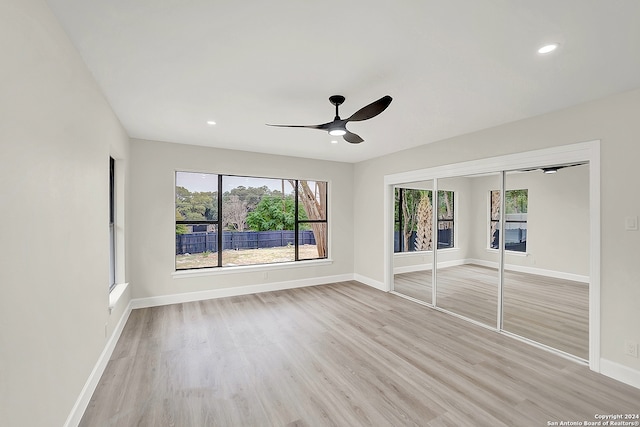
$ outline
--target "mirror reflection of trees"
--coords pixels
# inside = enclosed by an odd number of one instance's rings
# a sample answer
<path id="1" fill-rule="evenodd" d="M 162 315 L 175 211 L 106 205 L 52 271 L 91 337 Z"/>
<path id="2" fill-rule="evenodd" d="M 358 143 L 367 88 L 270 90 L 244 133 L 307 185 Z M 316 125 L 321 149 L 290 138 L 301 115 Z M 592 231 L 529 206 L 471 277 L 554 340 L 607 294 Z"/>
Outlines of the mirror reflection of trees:
<path id="1" fill-rule="evenodd" d="M 434 237 L 432 220 L 433 212 L 433 195 L 431 190 L 406 188 L 398 187 L 395 191 L 394 213 L 395 217 L 395 233 L 394 252 L 432 251 Z M 453 202 L 454 192 L 441 190 L 438 193 L 438 209 L 437 213 L 438 231 L 438 249 L 454 247 L 453 238 L 454 210 Z"/>

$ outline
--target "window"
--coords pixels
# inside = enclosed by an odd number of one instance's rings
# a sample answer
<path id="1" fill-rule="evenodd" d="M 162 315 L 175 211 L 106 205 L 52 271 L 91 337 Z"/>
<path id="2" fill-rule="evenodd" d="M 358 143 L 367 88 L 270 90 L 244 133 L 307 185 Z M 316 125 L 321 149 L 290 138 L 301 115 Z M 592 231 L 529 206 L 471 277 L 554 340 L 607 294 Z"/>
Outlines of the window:
<path id="1" fill-rule="evenodd" d="M 116 216 L 115 207 L 115 160 L 110 156 L 109 161 L 110 178 L 109 179 L 109 224 L 110 256 L 109 283 L 109 290 L 113 289 L 116 283 L 116 255 L 115 220 Z"/>
<path id="2" fill-rule="evenodd" d="M 266 178 L 183 172 L 176 172 L 176 270 L 278 263 L 327 258 L 327 183 L 320 181 Z"/>
<path id="3" fill-rule="evenodd" d="M 394 218 L 395 222 L 394 233 L 394 252 L 408 252 L 432 250 L 432 221 L 433 213 L 432 190 L 413 189 L 397 187 L 395 191 Z M 437 214 L 438 234 L 438 249 L 454 247 L 454 191 L 438 191 L 438 210 Z"/>
<path id="4" fill-rule="evenodd" d="M 527 231 L 528 189 L 520 189 L 518 190 L 505 190 L 505 234 L 504 238 L 505 250 L 521 252 L 526 252 Z M 493 190 L 490 194 L 491 203 L 490 210 L 490 247 L 494 249 L 499 249 L 500 211 L 500 190 Z"/>

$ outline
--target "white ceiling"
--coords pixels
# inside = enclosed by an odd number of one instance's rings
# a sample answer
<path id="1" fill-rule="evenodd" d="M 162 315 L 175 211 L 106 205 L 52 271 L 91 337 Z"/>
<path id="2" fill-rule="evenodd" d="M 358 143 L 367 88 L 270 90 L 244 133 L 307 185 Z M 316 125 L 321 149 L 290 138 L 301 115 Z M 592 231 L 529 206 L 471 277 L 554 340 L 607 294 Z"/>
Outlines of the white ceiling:
<path id="1" fill-rule="evenodd" d="M 640 0 L 395 0 L 309 1 L 283 0 L 257 1 L 171 0 L 47 0 L 81 54 L 131 137 L 348 162 L 356 162 L 415 146 L 552 111 L 640 86 Z M 339 139 L 339 144 L 330 144 L 332 138 L 322 130 L 270 128 L 264 124 L 319 124 L 333 120 L 334 108 L 327 99 L 335 93 L 347 97 L 339 112 L 344 119 L 365 105 L 389 93 L 394 99 L 387 111 L 370 120 L 347 125 L 366 140 L 356 146 Z M 549 41 L 562 44 L 556 52 L 542 57 L 536 49 Z M 216 120 L 217 126 L 207 126 L 206 120 Z"/>

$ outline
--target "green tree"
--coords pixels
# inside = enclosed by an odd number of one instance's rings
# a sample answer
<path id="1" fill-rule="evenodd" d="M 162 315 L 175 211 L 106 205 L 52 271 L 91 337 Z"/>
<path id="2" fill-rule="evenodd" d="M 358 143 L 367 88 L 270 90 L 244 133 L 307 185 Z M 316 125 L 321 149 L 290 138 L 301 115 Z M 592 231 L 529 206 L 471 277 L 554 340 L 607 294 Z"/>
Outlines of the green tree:
<path id="1" fill-rule="evenodd" d="M 275 192 L 272 192 L 267 186 L 257 187 L 249 187 L 239 186 L 223 193 L 222 226 L 229 231 L 237 231 L 241 232 L 245 230 L 247 214 L 254 210 L 264 196 L 271 195 L 273 196 Z"/>
<path id="2" fill-rule="evenodd" d="M 246 204 L 247 210 L 250 211 L 254 210 L 263 197 L 267 195 L 274 195 L 270 189 L 266 186 L 258 187 L 249 187 L 239 186 L 223 193 L 223 203 L 229 201 L 233 196 L 237 196 L 238 200 Z"/>
<path id="3" fill-rule="evenodd" d="M 293 196 L 287 196 L 283 199 L 278 197 L 270 196 L 264 196 L 254 210 L 247 215 L 246 222 L 247 226 L 252 230 L 257 231 L 284 230 L 291 230 L 295 229 L 295 202 Z M 303 208 L 299 205 L 298 212 L 299 219 L 307 219 L 307 215 Z"/>
<path id="4" fill-rule="evenodd" d="M 183 224 L 176 224 L 176 234 L 187 234 L 188 230 L 187 226 Z M 176 209 L 176 221 L 182 221 L 184 220 L 184 216 Z"/>
<path id="5" fill-rule="evenodd" d="M 402 234 L 404 242 L 404 250 L 409 252 L 409 243 L 412 233 L 418 229 L 418 206 L 422 197 L 428 197 L 429 201 L 431 200 L 431 191 L 405 188 L 396 188 L 396 216 L 398 219 L 398 215 L 402 215 Z M 399 192 L 402 191 L 402 204 L 399 203 Z"/>
<path id="6" fill-rule="evenodd" d="M 509 190 L 505 191 L 505 214 L 520 213 L 527 213 L 528 209 L 528 189 L 519 189 L 517 190 Z"/>
<path id="7" fill-rule="evenodd" d="M 178 185 L 176 188 L 176 209 L 182 216 L 184 220 L 217 220 L 217 192 L 191 192 L 187 189 Z"/>

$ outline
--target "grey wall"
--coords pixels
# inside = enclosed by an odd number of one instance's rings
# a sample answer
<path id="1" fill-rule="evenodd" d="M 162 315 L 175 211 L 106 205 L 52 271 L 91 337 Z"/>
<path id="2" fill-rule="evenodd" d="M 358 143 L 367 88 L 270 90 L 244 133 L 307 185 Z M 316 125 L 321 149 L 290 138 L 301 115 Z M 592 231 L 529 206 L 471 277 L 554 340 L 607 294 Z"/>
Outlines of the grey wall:
<path id="1" fill-rule="evenodd" d="M 504 125 L 423 146 L 356 164 L 354 175 L 355 215 L 359 220 L 354 223 L 356 247 L 355 256 L 355 273 L 376 281 L 383 282 L 383 233 L 369 233 L 373 229 L 382 230 L 385 225 L 383 219 L 383 179 L 385 175 L 526 151 L 599 139 L 601 143 L 601 222 L 602 238 L 601 261 L 601 311 L 602 315 L 601 356 L 628 368 L 640 370 L 640 359 L 624 355 L 624 340 L 629 339 L 640 343 L 640 310 L 638 310 L 640 265 L 637 261 L 640 245 L 640 232 L 625 231 L 624 224 L 625 216 L 637 216 L 640 212 L 640 198 L 633 196 L 638 193 L 635 187 L 640 177 L 636 163 L 640 153 L 640 90 L 635 90 L 541 116 Z"/>
<path id="2" fill-rule="evenodd" d="M 128 138 L 78 54 L 43 1 L 37 0 L 20 0 L 0 3 L 0 88 L 0 142 L 2 150 L 0 174 L 0 213 L 1 217 L 0 282 L 3 295 L 0 299 L 0 426 L 60 426 L 64 423 L 106 344 L 105 329 L 109 335 L 124 308 L 119 305 L 111 316 L 108 311 L 109 259 L 108 220 L 108 159 L 111 154 L 121 160 L 120 166 L 125 168 L 128 154 Z"/>
<path id="3" fill-rule="evenodd" d="M 506 189 L 528 189 L 529 199 L 527 254 L 506 252 L 505 263 L 509 266 L 521 266 L 556 273 L 566 273 L 579 276 L 589 276 L 589 165 L 583 165 L 559 170 L 558 174 L 544 174 L 539 170 L 523 173 L 507 173 Z M 500 188 L 500 174 L 490 176 L 445 178 L 438 180 L 438 188 L 455 191 L 455 223 L 456 249 L 440 250 L 438 258 L 439 264 L 454 261 L 477 260 L 498 263 L 497 251 L 488 250 L 489 192 Z M 425 254 L 402 254 L 394 256 L 394 267 L 404 267 L 424 263 Z"/>
<path id="4" fill-rule="evenodd" d="M 188 292 L 203 291 L 242 286 L 349 274 L 353 273 L 353 254 L 354 250 L 352 225 L 353 217 L 353 164 L 323 161 L 167 143 L 133 140 L 131 150 L 132 162 L 131 215 L 129 225 L 131 229 L 131 244 L 134 249 L 131 260 L 132 281 L 134 285 L 134 298 L 156 297 Z M 254 176 L 258 177 L 320 180 L 329 181 L 330 258 L 334 261 L 331 265 L 310 266 L 303 268 L 269 270 L 267 279 L 263 271 L 255 272 L 227 269 L 230 273 L 177 279 L 173 278 L 175 253 L 175 218 L 174 177 L 175 171 L 189 171 Z"/>

